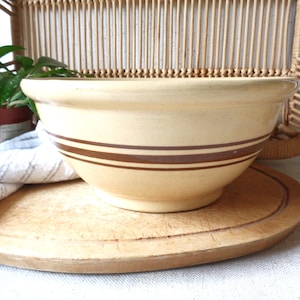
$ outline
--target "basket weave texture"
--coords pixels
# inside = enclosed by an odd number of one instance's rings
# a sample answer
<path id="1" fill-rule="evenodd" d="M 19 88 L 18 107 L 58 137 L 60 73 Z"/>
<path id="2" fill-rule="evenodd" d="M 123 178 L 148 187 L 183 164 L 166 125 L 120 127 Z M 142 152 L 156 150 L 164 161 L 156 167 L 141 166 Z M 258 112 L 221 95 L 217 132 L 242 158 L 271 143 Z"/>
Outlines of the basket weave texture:
<path id="1" fill-rule="evenodd" d="M 36 58 L 42 55 L 50 56 L 64 62 L 71 68 L 100 78 L 107 77 L 246 77 L 289 76 L 300 78 L 300 0 L 15 0 L 0 0 L 0 8 L 4 10 L 11 16 L 12 24 L 13 43 L 24 46 L 26 55 Z M 259 157 L 269 159 L 291 157 L 300 155 L 300 90 L 294 97 L 288 100 L 283 107 L 279 125 L 270 141 Z"/>

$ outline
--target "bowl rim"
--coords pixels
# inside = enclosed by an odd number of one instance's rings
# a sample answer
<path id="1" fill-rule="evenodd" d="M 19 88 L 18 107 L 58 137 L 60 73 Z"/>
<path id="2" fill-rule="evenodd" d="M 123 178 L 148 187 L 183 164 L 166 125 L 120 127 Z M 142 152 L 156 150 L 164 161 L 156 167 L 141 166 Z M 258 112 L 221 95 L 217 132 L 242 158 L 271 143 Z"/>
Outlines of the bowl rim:
<path id="1" fill-rule="evenodd" d="M 174 108 L 184 103 L 192 105 L 202 105 L 211 106 L 212 103 L 224 106 L 229 104 L 234 105 L 260 103 L 279 103 L 293 95 L 300 86 L 300 81 L 292 77 L 230 77 L 222 78 L 217 78 L 35 78 L 23 79 L 21 82 L 21 88 L 25 95 L 31 98 L 37 103 L 58 103 L 69 106 L 84 101 L 80 100 L 85 98 L 86 106 L 92 105 L 96 107 L 105 103 L 108 105 L 116 104 L 121 105 L 156 105 L 161 109 L 162 105 L 169 106 L 171 102 Z M 206 97 L 200 97 L 201 94 Z"/>

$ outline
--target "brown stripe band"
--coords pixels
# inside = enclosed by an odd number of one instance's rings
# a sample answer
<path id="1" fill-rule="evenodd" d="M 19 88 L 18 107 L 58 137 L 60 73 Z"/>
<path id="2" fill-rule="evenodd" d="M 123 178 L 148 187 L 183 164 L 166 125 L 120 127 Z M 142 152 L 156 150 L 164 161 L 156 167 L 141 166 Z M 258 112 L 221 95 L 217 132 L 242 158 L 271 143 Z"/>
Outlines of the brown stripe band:
<path id="1" fill-rule="evenodd" d="M 186 167 L 178 168 L 168 168 L 150 167 L 146 167 L 126 166 L 109 164 L 105 163 L 101 163 L 96 161 L 93 161 L 76 157 L 68 154 L 62 153 L 65 156 L 70 158 L 88 163 L 90 163 L 107 167 L 136 170 L 149 171 L 191 171 L 198 170 L 215 168 L 227 166 L 236 164 L 244 162 L 255 158 L 257 154 L 255 154 L 251 156 L 237 161 L 231 162 L 225 162 L 217 165 L 209 166 Z"/>
<path id="2" fill-rule="evenodd" d="M 131 154 L 113 153 L 90 150 L 71 146 L 55 142 L 57 147 L 64 152 L 76 154 L 85 157 L 112 161 L 145 164 L 188 164 L 203 163 L 214 162 L 233 159 L 244 157 L 255 153 L 261 150 L 263 146 L 264 142 L 259 143 L 242 148 L 225 151 L 210 153 L 193 154 L 173 155 L 145 155 Z"/>
<path id="3" fill-rule="evenodd" d="M 61 135 L 55 134 L 48 131 L 46 132 L 55 138 L 77 143 L 102 147 L 112 148 L 125 149 L 148 150 L 188 150 L 213 149 L 217 148 L 224 147 L 236 146 L 255 142 L 256 141 L 265 140 L 270 137 L 271 133 L 266 134 L 258 137 L 241 141 L 221 144 L 204 145 L 182 146 L 144 146 L 130 145 L 116 144 L 96 142 L 78 139 L 66 137 Z"/>

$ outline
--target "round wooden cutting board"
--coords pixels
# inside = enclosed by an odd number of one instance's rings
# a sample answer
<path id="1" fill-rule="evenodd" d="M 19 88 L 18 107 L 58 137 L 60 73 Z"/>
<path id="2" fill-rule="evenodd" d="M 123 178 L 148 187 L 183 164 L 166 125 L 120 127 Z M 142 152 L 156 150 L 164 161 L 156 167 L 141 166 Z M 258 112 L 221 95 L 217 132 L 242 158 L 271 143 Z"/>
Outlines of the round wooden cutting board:
<path id="1" fill-rule="evenodd" d="M 80 180 L 53 184 L 25 186 L 19 191 L 0 202 L 0 264 L 40 270 L 76 273 L 112 273 L 135 272 L 183 267 L 228 259 L 256 252 L 271 246 L 285 237 L 300 222 L 300 183 L 274 170 L 254 164 L 237 180 L 225 189 L 224 194 L 214 203 L 201 209 L 187 212 L 160 214 L 140 213 L 116 208 L 104 203 L 95 196 L 93 189 Z"/>

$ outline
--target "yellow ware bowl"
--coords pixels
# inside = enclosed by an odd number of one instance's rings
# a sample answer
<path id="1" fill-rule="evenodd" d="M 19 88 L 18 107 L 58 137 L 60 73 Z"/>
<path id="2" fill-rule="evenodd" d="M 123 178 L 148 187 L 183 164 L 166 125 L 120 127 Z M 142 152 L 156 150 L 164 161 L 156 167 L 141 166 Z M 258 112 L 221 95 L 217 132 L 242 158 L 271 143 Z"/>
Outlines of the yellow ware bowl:
<path id="1" fill-rule="evenodd" d="M 216 200 L 222 193 L 224 187 L 237 178 L 254 160 L 275 127 L 283 101 L 294 93 L 298 86 L 298 81 L 291 78 L 230 78 L 126 79 L 122 78 L 102 79 L 26 79 L 21 82 L 23 93 L 35 100 L 42 122 L 57 148 L 82 179 L 95 188 L 100 198 L 113 205 L 127 209 L 148 212 L 170 212 L 190 210 L 202 207 Z"/>

